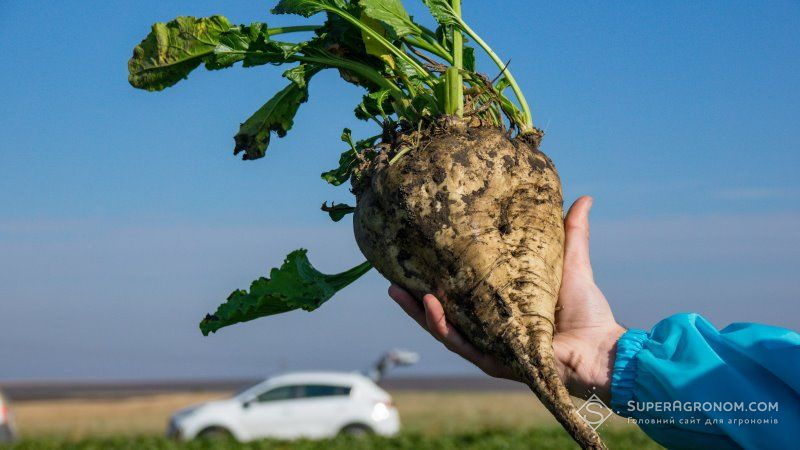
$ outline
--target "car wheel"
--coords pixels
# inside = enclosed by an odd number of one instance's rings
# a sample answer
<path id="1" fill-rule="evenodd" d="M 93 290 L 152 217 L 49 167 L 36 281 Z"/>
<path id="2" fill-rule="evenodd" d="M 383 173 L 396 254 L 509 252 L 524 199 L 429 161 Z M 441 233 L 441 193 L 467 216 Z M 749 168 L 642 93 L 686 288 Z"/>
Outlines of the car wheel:
<path id="1" fill-rule="evenodd" d="M 346 426 L 340 431 L 340 435 L 355 437 L 363 437 L 374 434 L 374 432 L 371 428 L 365 425 L 361 424 L 352 424 L 347 426 Z"/>
<path id="2" fill-rule="evenodd" d="M 14 435 L 10 427 L 10 426 L 4 424 L 0 426 L 0 444 L 12 443 L 14 440 Z"/>
<path id="3" fill-rule="evenodd" d="M 233 438 L 232 434 L 226 429 L 222 427 L 210 427 L 201 431 L 197 436 L 198 438 L 208 440 L 232 440 Z"/>

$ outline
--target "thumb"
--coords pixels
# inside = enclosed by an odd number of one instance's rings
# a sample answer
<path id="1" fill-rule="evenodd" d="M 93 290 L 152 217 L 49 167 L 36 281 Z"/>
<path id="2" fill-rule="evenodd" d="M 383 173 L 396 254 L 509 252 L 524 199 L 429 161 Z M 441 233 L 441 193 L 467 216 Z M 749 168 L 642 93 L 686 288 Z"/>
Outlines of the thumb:
<path id="1" fill-rule="evenodd" d="M 565 219 L 565 241 L 564 274 L 570 273 L 587 276 L 591 279 L 593 276 L 589 253 L 589 236 L 590 232 L 589 223 L 589 213 L 593 203 L 593 199 L 588 196 L 582 196 L 576 200 L 570 208 Z"/>

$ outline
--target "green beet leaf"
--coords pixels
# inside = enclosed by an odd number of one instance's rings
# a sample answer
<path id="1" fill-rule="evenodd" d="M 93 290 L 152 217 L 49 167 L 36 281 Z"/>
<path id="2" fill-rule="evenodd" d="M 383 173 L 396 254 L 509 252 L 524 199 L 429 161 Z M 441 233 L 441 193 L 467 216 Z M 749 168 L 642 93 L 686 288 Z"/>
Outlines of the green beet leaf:
<path id="1" fill-rule="evenodd" d="M 438 23 L 442 25 L 453 25 L 458 23 L 458 18 L 448 0 L 423 0 L 423 2 L 428 8 L 431 13 Z"/>
<path id="2" fill-rule="evenodd" d="M 292 80 L 290 84 L 276 94 L 240 126 L 239 132 L 234 136 L 235 141 L 234 156 L 244 151 L 243 160 L 253 160 L 263 157 L 270 142 L 271 133 L 275 132 L 280 137 L 284 137 L 293 125 L 294 118 L 301 104 L 308 100 L 308 80 L 321 69 L 315 66 L 301 65 L 288 71 L 283 75 Z"/>
<path id="3" fill-rule="evenodd" d="M 388 116 L 395 113 L 395 111 L 391 103 L 390 94 L 388 90 L 381 90 L 363 96 L 362 101 L 355 109 L 354 113 L 357 118 L 363 120 L 368 120 L 373 117 L 379 116 L 382 117 L 384 122 L 389 120 Z"/>
<path id="4" fill-rule="evenodd" d="M 323 274 L 313 267 L 307 257 L 307 250 L 300 249 L 292 252 L 287 256 L 282 266 L 271 270 L 269 278 L 260 277 L 251 284 L 250 291 L 236 290 L 228 298 L 226 302 L 219 306 L 215 313 L 207 315 L 199 325 L 202 332 L 205 336 L 227 326 L 298 309 L 309 311 L 315 310 L 336 293 L 372 269 L 370 263 L 365 262 L 345 272 L 333 275 Z"/>
<path id="5" fill-rule="evenodd" d="M 153 25 L 150 34 L 138 45 L 134 48 L 133 55 L 128 64 L 130 85 L 151 91 L 157 91 L 173 85 L 185 78 L 208 57 L 213 55 L 222 35 L 233 27 L 225 17 L 216 15 L 207 18 L 179 17 L 167 23 L 157 23 Z"/>
<path id="6" fill-rule="evenodd" d="M 327 171 L 321 174 L 322 179 L 334 186 L 338 186 L 349 180 L 356 160 L 356 155 L 352 150 L 347 150 L 341 154 L 338 167 L 329 171 Z"/>
<path id="7" fill-rule="evenodd" d="M 213 55 L 206 58 L 206 68 L 210 70 L 215 70 L 229 67 L 235 63 L 243 60 L 248 57 L 247 53 L 255 43 L 268 41 L 269 37 L 269 32 L 266 24 L 260 23 L 254 23 L 249 26 L 245 26 L 234 28 L 220 35 L 218 45 L 214 48 Z"/>
<path id="8" fill-rule="evenodd" d="M 374 56 L 382 60 L 390 67 L 395 67 L 396 64 L 394 58 L 389 50 L 384 45 L 369 34 L 363 31 L 362 32 L 362 36 L 363 46 L 367 54 Z M 371 29 L 386 39 L 387 36 L 387 32 L 381 22 L 365 14 L 362 14 L 361 21 Z"/>
<path id="9" fill-rule="evenodd" d="M 292 128 L 300 105 L 308 100 L 310 79 L 322 69 L 336 70 L 342 79 L 367 90 L 355 112 L 356 117 L 376 123 L 375 136 L 355 142 L 347 128 L 341 137 L 349 148 L 339 156 L 338 167 L 321 174 L 323 179 L 336 186 L 361 177 L 358 171 L 373 158 L 391 150 L 398 136 L 435 126 L 442 114 L 469 114 L 482 122 L 522 133 L 533 130 L 530 108 L 507 66 L 461 18 L 459 3 L 452 0 L 422 0 L 439 24 L 434 32 L 416 23 L 399 0 L 277 0 L 273 13 L 325 17 L 324 23 L 270 28 L 265 24 L 234 25 L 220 14 L 203 18 L 180 16 L 168 22 L 154 24 L 149 34 L 136 46 L 128 63 L 129 81 L 134 87 L 151 91 L 159 91 L 174 85 L 202 66 L 209 70 L 219 70 L 241 63 L 242 67 L 291 64 L 292 68 L 283 73 L 288 83 L 242 123 L 235 137 L 234 153 L 249 161 L 265 156 L 273 134 L 283 138 Z M 317 271 L 307 259 L 306 251 L 301 249 L 289 254 L 280 268 L 273 269 L 269 275 L 253 282 L 249 290 L 235 290 L 215 313 L 207 316 L 199 326 L 206 335 L 228 325 L 297 309 L 313 310 L 370 269 L 368 261 L 340 274 L 328 275 Z M 475 72 L 475 51 L 463 44 L 468 38 L 480 47 L 501 71 L 500 79 L 493 85 L 485 75 Z M 346 204 L 322 205 L 333 221 L 340 221 L 357 208 Z M 272 40 L 276 35 L 313 32 L 311 39 L 290 42 Z M 411 145 L 392 157 L 394 161 L 417 146 Z M 503 92 L 509 88 L 514 92 L 517 102 Z"/>
<path id="10" fill-rule="evenodd" d="M 356 166 L 358 154 L 367 149 L 375 146 L 375 142 L 380 138 L 380 135 L 361 140 L 354 143 L 351 134 L 351 130 L 345 128 L 340 139 L 351 147 L 342 153 L 339 160 L 339 166 L 336 168 L 321 174 L 321 178 L 334 186 L 338 186 L 349 180 Z M 332 213 L 331 218 L 335 221 L 341 220 L 341 216 L 337 219 Z"/>
<path id="11" fill-rule="evenodd" d="M 224 16 L 212 16 L 207 18 L 179 17 L 167 23 L 157 23 L 153 25 L 151 33 L 134 49 L 133 57 L 129 60 L 129 82 L 135 87 L 152 91 L 162 90 L 173 85 L 187 77 L 189 73 L 204 63 L 208 70 L 217 70 L 227 68 L 240 61 L 246 67 L 289 62 L 292 57 L 304 47 L 305 43 L 297 44 L 274 41 L 270 39 L 270 30 L 265 23 L 254 23 L 248 26 L 232 26 Z"/>
<path id="12" fill-rule="evenodd" d="M 463 63 L 464 69 L 470 72 L 474 72 L 476 69 L 476 63 L 475 52 L 474 48 L 467 46 L 463 46 Z"/>
<path id="13" fill-rule="evenodd" d="M 412 20 L 399 0 L 360 0 L 359 4 L 362 6 L 365 15 L 381 22 L 388 27 L 391 32 L 397 37 L 401 37 L 410 34 L 420 34 L 420 29 Z"/>
<path id="14" fill-rule="evenodd" d="M 321 210 L 328 213 L 331 219 L 335 222 L 337 222 L 344 218 L 345 216 L 354 212 L 356 208 L 346 204 L 337 204 L 333 203 L 329 207 L 326 202 L 322 204 Z"/>
<path id="15" fill-rule="evenodd" d="M 305 17 L 309 17 L 325 10 L 334 9 L 342 9 L 346 7 L 346 0 L 282 0 L 270 11 L 274 14 L 297 14 Z"/>
<path id="16" fill-rule="evenodd" d="M 312 76 L 320 70 L 320 67 L 316 66 L 310 66 L 307 64 L 301 64 L 297 66 L 287 70 L 283 74 L 283 76 L 301 88 L 307 88 L 308 82 Z"/>

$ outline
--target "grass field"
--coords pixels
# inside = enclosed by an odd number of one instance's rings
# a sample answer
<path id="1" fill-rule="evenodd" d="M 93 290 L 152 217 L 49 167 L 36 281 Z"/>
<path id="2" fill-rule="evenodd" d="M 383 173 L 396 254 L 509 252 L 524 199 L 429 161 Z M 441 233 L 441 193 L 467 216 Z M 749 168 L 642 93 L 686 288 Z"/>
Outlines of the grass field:
<path id="1" fill-rule="evenodd" d="M 171 412 L 187 405 L 225 396 L 223 392 L 201 393 L 180 393 L 113 399 L 79 399 L 19 402 L 13 405 L 15 420 L 23 440 L 10 448 L 16 450 L 41 449 L 112 450 L 145 449 L 295 449 L 520 449 L 527 448 L 560 449 L 577 448 L 536 399 L 526 392 L 429 392 L 400 391 L 392 393 L 401 415 L 403 430 L 400 436 L 390 439 L 372 438 L 356 441 L 345 439 L 311 442 L 275 442 L 267 441 L 250 444 L 196 442 L 180 444 L 161 438 Z M 636 426 L 611 418 L 600 430 L 610 448 L 631 449 L 660 448 L 646 437 Z"/>
<path id="2" fill-rule="evenodd" d="M 75 441 L 51 438 L 29 439 L 9 447 L 9 450 L 135 450 L 145 449 L 160 450 L 362 450 L 425 450 L 429 449 L 444 450 L 505 450 L 526 449 L 559 450 L 578 449 L 577 445 L 562 431 L 556 428 L 545 428 L 525 430 L 502 430 L 448 434 L 437 436 L 427 436 L 416 433 L 404 433 L 394 438 L 369 437 L 356 439 L 343 437 L 330 440 L 285 442 L 275 441 L 262 441 L 246 444 L 240 444 L 235 442 L 199 441 L 180 443 L 157 437 L 143 437 L 91 438 Z M 661 449 L 641 433 L 619 430 L 613 430 L 604 433 L 604 438 L 610 449 Z"/>

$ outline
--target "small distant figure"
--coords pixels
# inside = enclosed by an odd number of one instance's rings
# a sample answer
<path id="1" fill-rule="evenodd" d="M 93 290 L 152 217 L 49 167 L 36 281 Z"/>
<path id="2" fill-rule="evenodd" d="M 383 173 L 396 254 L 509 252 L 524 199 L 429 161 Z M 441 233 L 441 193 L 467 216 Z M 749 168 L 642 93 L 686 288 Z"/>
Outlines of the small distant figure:
<path id="1" fill-rule="evenodd" d="M 395 367 L 409 366 L 415 364 L 419 361 L 420 357 L 418 353 L 411 351 L 399 349 L 394 349 L 381 356 L 381 357 L 375 364 L 374 368 L 367 371 L 368 376 L 377 383 L 380 382 L 388 370 Z"/>

